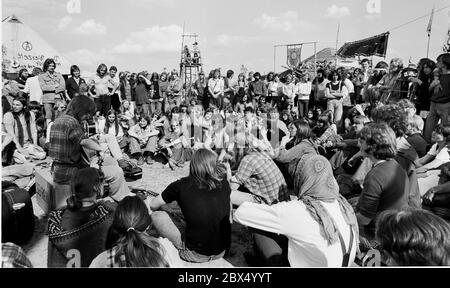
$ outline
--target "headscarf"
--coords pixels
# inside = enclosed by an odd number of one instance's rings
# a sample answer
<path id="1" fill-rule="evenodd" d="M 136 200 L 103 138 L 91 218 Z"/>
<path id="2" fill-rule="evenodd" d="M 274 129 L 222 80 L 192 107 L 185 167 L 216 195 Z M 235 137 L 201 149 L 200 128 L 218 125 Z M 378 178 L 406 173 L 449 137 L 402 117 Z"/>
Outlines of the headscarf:
<path id="1" fill-rule="evenodd" d="M 339 194 L 339 187 L 333 175 L 331 165 L 325 157 L 315 154 L 305 154 L 300 160 L 297 166 L 297 170 L 294 176 L 294 186 L 296 191 L 299 191 L 298 198 L 306 205 L 307 209 L 313 218 L 322 226 L 325 236 L 329 245 L 336 243 L 339 239 L 339 231 L 335 222 L 326 209 L 322 206 L 321 201 L 326 202 L 332 202 L 337 200 L 339 204 L 341 212 L 347 224 L 351 226 L 353 233 L 356 233 L 355 238 L 358 239 L 358 227 L 356 217 L 353 209 L 346 199 Z"/>

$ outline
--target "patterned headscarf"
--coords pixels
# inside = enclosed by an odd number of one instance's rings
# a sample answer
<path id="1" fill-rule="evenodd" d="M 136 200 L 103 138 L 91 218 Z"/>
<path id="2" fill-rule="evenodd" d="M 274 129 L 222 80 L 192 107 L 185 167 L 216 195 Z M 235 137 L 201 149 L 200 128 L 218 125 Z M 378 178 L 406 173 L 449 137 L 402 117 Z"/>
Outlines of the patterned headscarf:
<path id="1" fill-rule="evenodd" d="M 339 187 L 333 175 L 331 165 L 325 157 L 315 154 L 305 154 L 298 163 L 296 172 L 294 176 L 294 189 L 299 192 L 298 197 L 306 206 L 312 217 L 322 226 L 325 233 L 325 237 L 330 245 L 336 243 L 339 239 L 338 229 L 335 222 L 319 201 L 332 202 L 337 200 L 346 223 L 352 227 L 354 233 L 356 232 L 355 238 L 358 239 L 358 227 L 356 217 L 353 209 L 346 199 L 339 194 Z"/>

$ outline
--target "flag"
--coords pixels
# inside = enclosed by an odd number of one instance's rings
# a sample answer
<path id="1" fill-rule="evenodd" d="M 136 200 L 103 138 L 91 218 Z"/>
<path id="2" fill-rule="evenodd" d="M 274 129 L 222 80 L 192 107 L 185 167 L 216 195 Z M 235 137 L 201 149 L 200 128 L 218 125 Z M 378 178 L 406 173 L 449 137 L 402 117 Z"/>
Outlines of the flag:
<path id="1" fill-rule="evenodd" d="M 364 56 L 368 57 L 373 56 L 385 57 L 386 55 L 387 48 L 389 36 L 389 32 L 387 32 L 382 34 L 368 38 L 357 41 L 345 43 L 339 50 L 336 55 L 346 58 L 349 58 L 357 56 Z"/>
<path id="2" fill-rule="evenodd" d="M 450 26 L 449 24 L 449 28 L 445 37 L 445 39 L 443 47 L 443 52 L 446 53 L 450 53 Z"/>
<path id="3" fill-rule="evenodd" d="M 428 37 L 430 37 L 432 28 L 432 24 L 434 15 L 434 7 L 433 7 L 430 17 L 429 22 L 427 27 L 427 31 Z"/>
<path id="4" fill-rule="evenodd" d="M 291 46 L 287 46 L 287 65 L 290 67 L 297 67 L 300 65 L 301 61 L 301 53 L 302 45 L 289 45 Z"/>

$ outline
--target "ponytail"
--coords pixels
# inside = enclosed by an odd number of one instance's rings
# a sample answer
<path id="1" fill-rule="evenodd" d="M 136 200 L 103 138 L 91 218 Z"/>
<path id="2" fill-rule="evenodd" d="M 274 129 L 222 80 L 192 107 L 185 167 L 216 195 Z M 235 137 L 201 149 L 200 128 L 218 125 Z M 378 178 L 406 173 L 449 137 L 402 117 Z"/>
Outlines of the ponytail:
<path id="1" fill-rule="evenodd" d="M 162 251 L 164 251 L 158 241 L 153 237 L 144 232 L 140 232 L 130 227 L 125 233 L 127 233 L 117 242 L 117 252 L 114 261 L 121 264 L 121 266 L 132 267 L 169 267 L 169 265 L 165 259 Z M 126 259 L 124 264 L 122 259 Z"/>

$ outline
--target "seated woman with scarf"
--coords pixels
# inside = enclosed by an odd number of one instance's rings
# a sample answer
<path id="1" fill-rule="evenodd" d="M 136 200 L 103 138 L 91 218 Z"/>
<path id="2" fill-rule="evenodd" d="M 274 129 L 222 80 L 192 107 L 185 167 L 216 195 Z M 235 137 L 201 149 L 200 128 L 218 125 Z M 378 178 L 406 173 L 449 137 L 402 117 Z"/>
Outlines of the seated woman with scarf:
<path id="1" fill-rule="evenodd" d="M 31 158 L 37 159 L 41 160 L 45 158 L 45 152 L 37 144 L 37 130 L 34 113 L 30 112 L 27 108 L 26 99 L 22 97 L 19 97 L 13 100 L 12 111 L 6 113 L 3 117 L 4 128 L 9 135 L 14 135 L 13 142 L 16 147 L 16 152 L 14 157 L 16 161 L 23 163 L 27 162 Z"/>
<path id="2" fill-rule="evenodd" d="M 72 194 L 67 200 L 67 206 L 51 212 L 49 216 L 48 225 L 48 237 L 49 241 L 48 256 L 48 267 L 88 267 L 94 258 L 103 251 L 105 250 L 106 241 L 109 228 L 113 221 L 116 203 L 108 201 L 98 201 L 104 195 L 104 174 L 99 170 L 91 167 L 77 170 L 72 180 Z M 75 249 L 79 252 L 79 262 L 73 261 L 78 258 L 69 252 Z"/>
<path id="3" fill-rule="evenodd" d="M 312 138 L 312 133 L 309 124 L 303 120 L 296 120 L 288 126 L 291 138 L 289 141 L 285 138 L 282 138 L 286 140 L 281 142 L 280 149 L 275 149 L 275 156 L 274 160 L 280 168 L 285 178 L 289 188 L 291 188 L 293 184 L 294 170 L 295 172 L 296 165 L 302 156 L 309 153 L 318 154 L 317 147 Z M 283 143 L 287 141 L 287 145 Z"/>
<path id="4" fill-rule="evenodd" d="M 322 156 L 310 153 L 303 156 L 297 165 L 294 180 L 294 186 L 299 199 L 270 205 L 245 202 L 235 212 L 234 219 L 241 224 L 258 229 L 287 236 L 288 242 L 288 247 L 282 247 L 284 251 L 288 248 L 287 257 L 291 267 L 333 267 L 350 266 L 355 258 L 359 233 L 355 214 L 351 206 L 339 193 L 339 188 L 333 174 L 330 163 Z"/>

